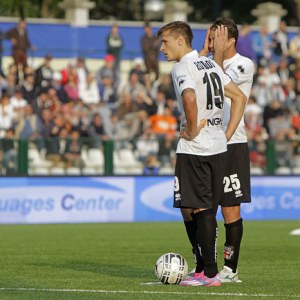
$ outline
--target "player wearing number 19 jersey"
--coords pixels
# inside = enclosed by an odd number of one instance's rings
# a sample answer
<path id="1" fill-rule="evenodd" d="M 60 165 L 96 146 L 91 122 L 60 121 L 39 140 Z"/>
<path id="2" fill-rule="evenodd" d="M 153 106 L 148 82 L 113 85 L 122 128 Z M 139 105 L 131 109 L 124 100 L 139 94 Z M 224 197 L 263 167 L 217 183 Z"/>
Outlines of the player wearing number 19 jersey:
<path id="1" fill-rule="evenodd" d="M 177 148 L 177 157 L 175 169 L 174 196 L 174 207 L 185 209 L 188 208 L 193 214 L 193 223 L 197 229 L 193 237 L 199 246 L 203 261 L 203 276 L 188 283 L 188 285 L 197 285 L 214 286 L 222 284 L 218 277 L 216 241 L 217 237 L 216 207 L 220 199 L 218 195 L 222 189 L 222 182 L 224 175 L 224 166 L 228 140 L 236 129 L 241 119 L 246 99 L 244 95 L 230 80 L 226 79 L 222 69 L 213 61 L 205 57 L 199 56 L 197 52 L 191 48 L 191 44 L 193 36 L 190 26 L 184 22 L 176 21 L 164 26 L 158 31 L 158 35 L 161 39 L 161 51 L 169 61 L 176 61 L 172 71 L 172 76 L 178 102 L 182 112 L 182 119 L 180 135 Z M 225 95 L 232 99 L 232 112 L 225 135 L 222 129 L 222 120 L 224 100 Z"/>

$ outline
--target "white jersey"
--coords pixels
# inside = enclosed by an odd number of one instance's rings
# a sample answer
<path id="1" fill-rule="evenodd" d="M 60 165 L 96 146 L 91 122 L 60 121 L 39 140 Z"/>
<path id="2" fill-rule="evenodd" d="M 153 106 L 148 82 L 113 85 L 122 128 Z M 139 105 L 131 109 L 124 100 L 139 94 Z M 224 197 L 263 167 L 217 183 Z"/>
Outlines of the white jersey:
<path id="1" fill-rule="evenodd" d="M 225 73 L 229 76 L 233 83 L 238 86 L 248 99 L 250 95 L 253 81 L 254 69 L 254 65 L 252 60 L 237 53 L 231 58 L 224 61 L 223 64 Z M 235 132 L 227 144 L 240 143 L 247 143 L 247 136 L 245 128 L 244 117 L 243 116 Z M 230 117 L 231 100 L 226 97 L 224 105 L 223 126 L 223 130 L 226 131 Z"/>
<path id="2" fill-rule="evenodd" d="M 227 151 L 227 142 L 225 134 L 222 128 L 223 107 L 225 98 L 224 93 L 224 86 L 230 82 L 230 78 L 225 79 L 225 75 L 220 67 L 212 60 L 206 57 L 200 56 L 196 50 L 194 50 L 183 56 L 181 60 L 174 65 L 172 72 L 172 76 L 178 103 L 182 114 L 181 127 L 186 127 L 186 118 L 181 97 L 183 90 L 190 88 L 195 91 L 198 110 L 198 125 L 202 119 L 206 119 L 206 126 L 202 128 L 198 136 L 191 141 L 181 138 L 179 140 L 176 153 L 182 153 L 207 156 L 221 153 Z"/>

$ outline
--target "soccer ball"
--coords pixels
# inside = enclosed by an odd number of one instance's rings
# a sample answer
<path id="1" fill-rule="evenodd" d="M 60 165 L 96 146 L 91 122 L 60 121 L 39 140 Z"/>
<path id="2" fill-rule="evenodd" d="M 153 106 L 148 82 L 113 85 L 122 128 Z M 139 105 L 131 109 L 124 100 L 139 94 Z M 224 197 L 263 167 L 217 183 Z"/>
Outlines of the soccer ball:
<path id="1" fill-rule="evenodd" d="M 186 276 L 188 272 L 188 266 L 187 262 L 184 257 L 179 254 L 175 253 L 167 253 L 159 257 L 155 265 L 155 273 L 158 279 L 164 284 L 179 284 L 181 280 L 183 280 Z"/>

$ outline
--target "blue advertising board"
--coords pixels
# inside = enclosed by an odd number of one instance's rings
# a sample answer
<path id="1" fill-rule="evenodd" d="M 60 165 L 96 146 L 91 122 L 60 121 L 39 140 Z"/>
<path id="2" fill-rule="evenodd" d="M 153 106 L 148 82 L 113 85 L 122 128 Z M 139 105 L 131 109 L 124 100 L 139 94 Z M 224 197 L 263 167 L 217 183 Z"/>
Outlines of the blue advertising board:
<path id="1" fill-rule="evenodd" d="M 148 177 L 136 176 L 138 177 L 121 176 L 119 177 L 22 177 L 10 178 L 1 177 L 0 182 L 0 223 L 4 224 L 67 223 L 108 222 L 181 221 L 181 216 L 179 210 L 172 207 L 173 199 L 173 177 L 164 176 Z M 300 219 L 300 177 L 252 177 L 252 203 L 242 205 L 242 216 L 246 220 L 296 219 Z M 220 211 L 217 218 L 221 219 Z"/>

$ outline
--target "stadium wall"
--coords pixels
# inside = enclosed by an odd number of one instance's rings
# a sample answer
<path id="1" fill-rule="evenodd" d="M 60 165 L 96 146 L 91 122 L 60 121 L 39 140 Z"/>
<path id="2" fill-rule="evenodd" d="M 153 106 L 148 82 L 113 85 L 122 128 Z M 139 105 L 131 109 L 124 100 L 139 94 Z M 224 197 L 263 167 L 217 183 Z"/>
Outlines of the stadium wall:
<path id="1" fill-rule="evenodd" d="M 43 63 L 43 57 L 50 52 L 53 57 L 52 66 L 56 71 L 66 67 L 69 60 L 80 56 L 85 58 L 88 69 L 93 73 L 97 72 L 103 64 L 103 59 L 106 54 L 105 38 L 109 32 L 113 22 L 109 21 L 91 21 L 88 27 L 75 27 L 69 24 L 65 21 L 54 19 L 27 19 L 27 26 L 30 39 L 36 50 L 28 52 L 28 62 L 31 67 L 35 69 Z M 119 29 L 120 33 L 124 40 L 124 47 L 122 52 L 121 69 L 121 79 L 127 79 L 128 73 L 132 66 L 132 61 L 137 57 L 142 57 L 140 39 L 144 33 L 143 28 L 143 22 L 118 21 Z M 197 49 L 201 49 L 209 24 L 191 24 L 194 35 L 193 46 Z M 3 40 L 3 71 L 7 70 L 12 61 L 11 54 L 11 44 L 9 40 Z M 0 17 L 0 31 L 5 32 L 16 25 L 18 19 Z M 167 62 L 163 55 L 160 53 L 160 69 L 162 73 L 169 73 L 172 67 L 172 63 Z M 289 27 L 289 38 L 297 34 L 297 28 Z M 157 31 L 164 23 L 154 22 L 152 24 L 154 31 Z M 253 26 L 251 36 L 259 30 L 258 26 Z"/>
<path id="2" fill-rule="evenodd" d="M 30 224 L 53 223 L 80 223 L 103 222 L 129 222 L 180 221 L 181 217 L 177 209 L 172 208 L 173 190 L 173 177 L 169 176 L 146 177 L 140 176 L 133 177 L 129 176 L 117 176 L 113 177 L 11 177 L 1 178 L 0 195 L 0 224 Z M 300 219 L 300 177 L 294 176 L 258 176 L 252 178 L 252 203 L 241 206 L 244 220 Z M 221 220 L 220 211 L 217 218 Z"/>
<path id="3" fill-rule="evenodd" d="M 35 52 L 30 52 L 30 56 L 41 57 L 50 52 L 56 58 L 69 58 L 81 56 L 88 58 L 94 58 L 103 59 L 106 53 L 105 39 L 111 28 L 113 22 L 90 22 L 90 25 L 86 27 L 75 27 L 67 23 L 55 20 L 45 22 L 45 19 L 40 19 L 30 20 L 27 20 L 27 26 L 31 42 L 36 48 Z M 131 60 L 138 56 L 142 56 L 140 40 L 144 33 L 143 28 L 143 23 L 137 22 L 122 22 L 118 22 L 120 33 L 124 40 L 124 46 L 122 58 L 126 60 Z M 194 35 L 193 46 L 198 49 L 202 47 L 208 24 L 191 24 Z M 0 30 L 5 32 L 16 25 L 17 20 L 0 20 Z M 4 40 L 3 44 L 4 50 L 3 56 L 10 56 L 10 50 L 11 46 L 10 41 Z M 298 32 L 295 28 L 289 28 L 288 34 L 290 38 Z M 164 24 L 158 22 L 152 24 L 155 32 Z M 254 26 L 250 36 L 257 32 L 258 28 Z M 159 57 L 164 60 L 163 54 Z"/>

